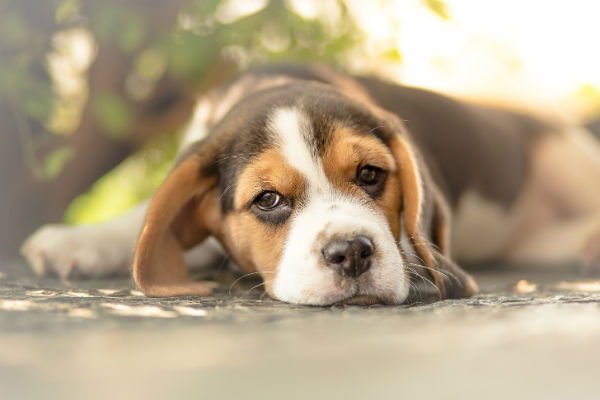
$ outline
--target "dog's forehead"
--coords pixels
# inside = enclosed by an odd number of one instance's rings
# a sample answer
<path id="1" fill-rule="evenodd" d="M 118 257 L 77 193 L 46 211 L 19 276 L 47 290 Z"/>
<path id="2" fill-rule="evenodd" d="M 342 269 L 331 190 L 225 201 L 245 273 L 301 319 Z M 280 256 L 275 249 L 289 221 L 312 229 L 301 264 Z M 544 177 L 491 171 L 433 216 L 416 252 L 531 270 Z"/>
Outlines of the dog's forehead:
<path id="1" fill-rule="evenodd" d="M 241 102 L 239 107 L 233 108 L 229 116 L 246 126 L 252 128 L 252 132 L 247 132 L 247 129 L 237 129 L 236 140 L 246 145 L 258 142 L 264 145 L 265 139 L 264 133 L 268 134 L 268 139 L 277 140 L 282 132 L 277 132 L 272 129 L 274 122 L 285 122 L 285 115 L 292 117 L 286 121 L 302 124 L 303 134 L 313 148 L 320 154 L 324 152 L 335 129 L 341 127 L 348 127 L 359 133 L 375 136 L 387 144 L 390 138 L 390 130 L 386 129 L 387 122 L 376 116 L 368 104 L 353 100 L 329 86 L 313 82 L 296 82 L 254 93 Z"/>
<path id="2" fill-rule="evenodd" d="M 329 140 L 325 139 L 318 142 L 310 120 L 306 113 L 295 107 L 291 108 L 278 108 L 273 111 L 268 121 L 267 129 L 273 135 L 275 143 L 285 159 L 287 163 L 298 171 L 305 177 L 310 185 L 323 187 L 327 185 L 327 179 L 320 164 L 319 154 L 323 151 L 320 147 L 324 147 Z M 329 139 L 329 133 L 320 135 Z"/>
<path id="3" fill-rule="evenodd" d="M 381 121 L 365 106 L 354 102 L 331 89 L 318 84 L 302 83 L 304 84 L 292 84 L 258 93 L 248 98 L 228 115 L 229 120 L 230 142 L 221 158 L 219 182 L 221 188 L 223 212 L 233 209 L 233 201 L 237 186 L 237 180 L 244 168 L 256 160 L 266 151 L 275 148 L 280 152 L 288 164 L 301 173 L 314 186 L 326 186 L 327 184 L 319 158 L 326 152 L 336 131 L 347 128 L 359 135 L 375 137 L 385 145 L 389 142 L 389 130 L 384 127 L 385 121 Z"/>

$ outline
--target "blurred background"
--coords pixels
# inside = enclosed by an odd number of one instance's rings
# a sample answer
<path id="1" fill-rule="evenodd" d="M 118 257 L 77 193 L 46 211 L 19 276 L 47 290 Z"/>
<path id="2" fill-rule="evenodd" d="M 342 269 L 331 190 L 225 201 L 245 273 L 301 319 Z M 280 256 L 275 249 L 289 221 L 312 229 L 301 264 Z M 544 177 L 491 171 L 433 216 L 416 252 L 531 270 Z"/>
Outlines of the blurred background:
<path id="1" fill-rule="evenodd" d="M 198 95 L 251 65 L 279 61 L 318 61 L 361 74 L 374 74 L 397 82 L 429 88 L 460 96 L 523 107 L 585 123 L 593 121 L 600 113 L 600 3 L 584 0 L 370 0 L 102 0 L 0 0 L 0 227 L 0 255 L 14 255 L 23 239 L 41 224 L 52 222 L 97 223 L 120 213 L 150 195 L 165 176 L 177 149 L 177 135 L 185 124 Z"/>

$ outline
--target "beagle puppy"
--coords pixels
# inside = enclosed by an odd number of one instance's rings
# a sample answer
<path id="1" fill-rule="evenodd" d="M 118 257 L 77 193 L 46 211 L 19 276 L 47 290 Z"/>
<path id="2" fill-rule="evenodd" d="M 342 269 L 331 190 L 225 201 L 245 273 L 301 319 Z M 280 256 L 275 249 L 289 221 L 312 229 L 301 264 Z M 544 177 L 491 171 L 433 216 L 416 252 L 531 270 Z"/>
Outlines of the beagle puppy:
<path id="1" fill-rule="evenodd" d="M 53 272 L 65 277 L 76 274 L 94 277 L 128 270 L 133 252 L 133 281 L 148 296 L 207 296 L 212 292 L 205 283 L 191 279 L 186 265 L 190 256 L 209 264 L 223 249 L 245 273 L 258 272 L 264 281 L 266 292 L 275 299 L 296 304 L 372 303 L 399 304 L 407 300 L 413 279 L 424 279 L 434 285 L 440 299 L 468 297 L 478 292 L 476 283 L 454 260 L 477 262 L 491 259 L 543 265 L 573 262 L 593 266 L 600 256 L 600 149 L 595 139 L 582 129 L 545 121 L 517 113 L 458 101 L 442 95 L 366 77 L 354 77 L 320 66 L 278 66 L 250 70 L 200 99 L 173 170 L 151 199 L 126 215 L 98 226 L 69 227 L 56 225 L 43 227 L 27 240 L 21 252 L 39 274 Z"/>

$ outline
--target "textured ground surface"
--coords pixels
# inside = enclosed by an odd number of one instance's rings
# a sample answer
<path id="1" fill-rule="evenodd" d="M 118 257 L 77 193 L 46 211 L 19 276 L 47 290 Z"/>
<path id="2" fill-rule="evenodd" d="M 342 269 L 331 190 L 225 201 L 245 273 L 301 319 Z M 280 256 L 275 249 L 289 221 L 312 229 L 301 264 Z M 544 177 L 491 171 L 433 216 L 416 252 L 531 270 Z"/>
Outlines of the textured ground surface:
<path id="1" fill-rule="evenodd" d="M 2 398 L 208 398 L 403 398 L 407 397 L 468 398 L 598 398 L 600 390 L 600 280 L 555 273 L 475 272 L 483 293 L 470 299 L 404 306 L 339 306 L 324 308 L 291 306 L 263 298 L 259 289 L 250 290 L 251 282 L 244 287 L 224 285 L 214 298 L 147 299 L 132 289 L 129 280 L 69 282 L 34 277 L 20 261 L 0 261 L 0 390 Z"/>

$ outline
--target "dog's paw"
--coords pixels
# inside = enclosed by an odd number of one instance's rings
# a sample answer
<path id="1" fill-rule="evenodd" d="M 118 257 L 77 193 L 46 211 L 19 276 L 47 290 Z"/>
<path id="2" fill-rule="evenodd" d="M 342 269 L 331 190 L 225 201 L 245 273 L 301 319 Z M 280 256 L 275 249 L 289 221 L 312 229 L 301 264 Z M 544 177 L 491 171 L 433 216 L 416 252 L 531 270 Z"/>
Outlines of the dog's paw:
<path id="1" fill-rule="evenodd" d="M 35 232 L 27 239 L 21 248 L 21 253 L 36 273 L 40 275 L 56 275 L 62 278 L 75 278 L 98 277 L 122 273 L 127 271 L 130 255 L 130 246 L 121 241 L 110 232 L 103 231 L 100 227 L 85 226 L 46 225 Z"/>

